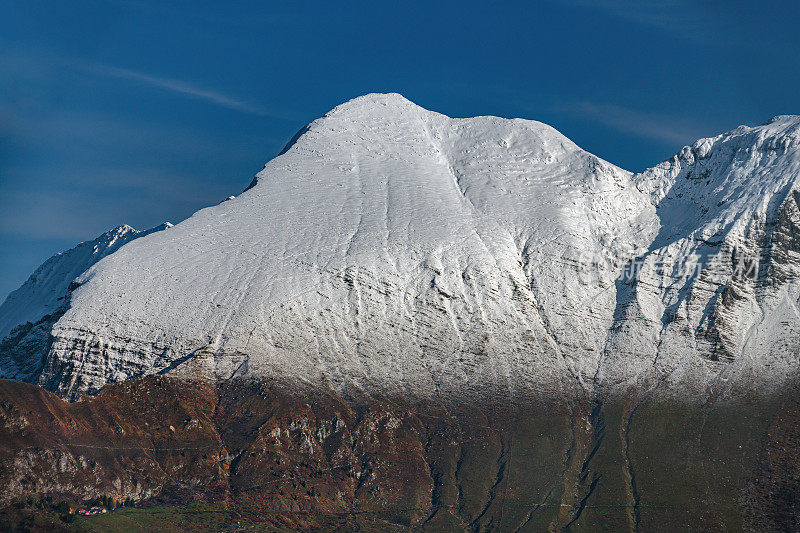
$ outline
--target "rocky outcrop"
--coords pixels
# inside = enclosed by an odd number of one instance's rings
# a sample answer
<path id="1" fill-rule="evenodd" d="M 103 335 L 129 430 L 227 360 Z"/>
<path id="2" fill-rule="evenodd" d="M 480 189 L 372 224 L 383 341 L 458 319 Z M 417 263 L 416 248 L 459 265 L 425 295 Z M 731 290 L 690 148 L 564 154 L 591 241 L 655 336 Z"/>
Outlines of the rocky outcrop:
<path id="1" fill-rule="evenodd" d="M 0 306 L 0 378 L 27 381 L 38 381 L 43 373 L 50 374 L 45 368 L 47 354 L 52 348 L 53 339 L 52 330 L 55 324 L 69 308 L 72 292 L 81 285 L 74 280 L 100 260 L 116 251 L 125 244 L 133 240 L 172 227 L 168 222 L 145 231 L 138 231 L 125 224 L 108 231 L 91 241 L 82 242 L 70 250 L 55 255 L 40 266 L 20 288 L 12 292 Z"/>
<path id="2" fill-rule="evenodd" d="M 87 499 L 100 494 L 135 499 L 141 506 L 163 502 L 217 501 L 249 519 L 292 531 L 314 528 L 489 531 L 594 530 L 602 524 L 615 530 L 790 529 L 795 522 L 792 493 L 798 456 L 790 441 L 798 429 L 791 393 L 770 401 L 679 403 L 655 396 L 640 404 L 632 397 L 598 405 L 586 400 L 567 404 L 507 403 L 412 405 L 398 398 L 353 396 L 346 398 L 330 390 L 288 390 L 276 383 L 247 379 L 218 384 L 153 376 L 108 386 L 98 396 L 70 404 L 34 385 L 0 381 L 0 493 L 5 504 L 32 497 Z"/>

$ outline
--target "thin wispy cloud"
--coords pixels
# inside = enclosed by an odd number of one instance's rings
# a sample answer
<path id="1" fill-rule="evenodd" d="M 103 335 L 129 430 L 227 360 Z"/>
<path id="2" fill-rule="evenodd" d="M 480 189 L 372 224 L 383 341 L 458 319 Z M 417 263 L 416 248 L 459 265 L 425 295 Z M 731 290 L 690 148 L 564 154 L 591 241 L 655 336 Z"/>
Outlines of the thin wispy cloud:
<path id="1" fill-rule="evenodd" d="M 99 64 L 90 64 L 83 62 L 77 62 L 76 66 L 102 76 L 133 81 L 154 88 L 201 100 L 218 106 L 248 114 L 260 116 L 273 116 L 270 112 L 262 105 L 216 91 L 200 87 L 187 82 L 171 78 L 162 77 L 131 69 Z"/>
<path id="2" fill-rule="evenodd" d="M 768 33 L 748 31 L 748 17 L 747 10 L 733 9 L 725 2 L 700 2 L 689 0 L 552 0 L 557 4 L 599 12 L 641 26 L 654 29 L 662 33 L 689 43 L 712 47 L 745 49 L 767 51 L 773 54 L 782 50 L 790 41 L 779 31 Z M 763 16 L 765 11 L 773 16 L 780 17 L 780 6 L 764 7 L 754 4 L 749 9 Z"/>
<path id="3" fill-rule="evenodd" d="M 685 23 L 687 18 L 684 14 L 688 11 L 686 3 L 680 0 L 661 0 L 657 1 L 637 0 L 560 0 L 565 4 L 605 11 L 621 18 L 648 25 L 666 28 L 670 26 L 674 28 L 676 24 Z M 694 8 L 694 15 L 698 16 L 698 11 Z"/>
<path id="4" fill-rule="evenodd" d="M 579 102 L 564 103 L 556 105 L 556 111 L 598 123 L 620 132 L 634 135 L 640 137 L 672 144 L 679 143 L 688 144 L 702 136 L 707 136 L 713 129 L 706 125 L 699 124 L 687 119 L 676 118 L 675 116 L 644 112 L 612 104 L 600 104 L 583 101 Z"/>
<path id="5" fill-rule="evenodd" d="M 285 109 L 278 110 L 269 108 L 260 103 L 199 85 L 195 83 L 174 78 L 161 76 L 138 70 L 97 62 L 84 58 L 57 54 L 45 49 L 36 49 L 35 47 L 31 50 L 0 50 L 0 64 L 4 67 L 0 75 L 0 84 L 5 79 L 22 79 L 42 85 L 53 76 L 53 66 L 92 76 L 132 82 L 142 86 L 205 102 L 220 107 L 251 115 L 294 121 L 298 118 Z"/>
<path id="6" fill-rule="evenodd" d="M 683 0 L 557 0 L 557 3 L 569 6 L 603 12 L 620 19 L 655 29 L 687 41 L 720 46 L 729 46 L 738 44 L 729 33 L 727 39 L 717 39 L 723 19 L 719 16 L 714 16 L 713 10 L 716 6 L 712 4 L 704 5 Z"/>

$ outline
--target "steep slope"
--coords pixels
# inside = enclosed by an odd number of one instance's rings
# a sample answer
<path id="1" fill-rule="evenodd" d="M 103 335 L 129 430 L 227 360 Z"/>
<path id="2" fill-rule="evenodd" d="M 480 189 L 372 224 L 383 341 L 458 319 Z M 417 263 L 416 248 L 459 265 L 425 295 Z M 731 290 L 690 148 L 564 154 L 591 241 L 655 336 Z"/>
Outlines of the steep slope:
<path id="1" fill-rule="evenodd" d="M 600 476 L 583 468 L 584 454 L 592 451 L 591 431 L 575 405 L 546 406 L 527 404 L 517 411 L 485 402 L 450 413 L 430 404 L 418 408 L 380 398 L 346 401 L 331 391 L 284 389 L 270 379 L 190 382 L 162 376 L 146 376 L 107 386 L 98 395 L 70 404 L 34 385 L 0 381 L 0 523 L 4 523 L 6 504 L 44 499 L 83 502 L 105 493 L 121 501 L 132 497 L 143 512 L 152 504 L 217 500 L 238 517 L 263 523 L 269 531 L 521 531 L 796 531 L 800 421 L 797 390 L 788 390 L 785 399 L 774 404 L 730 403 L 696 411 L 674 402 L 636 424 L 629 452 L 636 460 L 639 492 L 638 525 L 629 524 L 625 487 L 615 482 L 621 462 L 607 461 Z M 588 497 L 574 489 L 586 477 L 595 488 Z M 192 524 L 203 523 L 196 510 L 189 515 Z M 142 529 L 140 521 L 123 524 Z M 613 434 L 602 445 L 609 448 Z M 152 526 L 164 530 L 164 521 Z"/>
<path id="2" fill-rule="evenodd" d="M 173 226 L 167 223 L 144 231 L 139 231 L 127 225 L 122 225 L 102 234 L 94 240 L 83 242 L 68 251 L 57 254 L 46 261 L 31 275 L 21 287 L 10 294 L 0 307 L 0 378 L 30 380 L 41 370 L 43 352 L 46 352 L 52 326 L 69 306 L 70 295 L 75 285 L 74 280 L 97 262 L 116 251 L 125 244 L 133 240 Z"/>
<path id="3" fill-rule="evenodd" d="M 692 381 L 700 388 L 724 375 L 722 382 L 735 375 L 759 382 L 753 388 L 778 387 L 797 370 L 800 341 L 800 209 L 800 116 L 779 116 L 758 127 L 740 127 L 726 134 L 698 141 L 691 147 L 685 147 L 677 156 L 635 177 L 638 187 L 651 195 L 662 227 L 646 253 L 631 262 L 638 275 L 619 282 L 620 302 L 607 352 L 609 360 L 604 375 L 612 382 L 632 377 L 656 383 L 666 378 L 679 382 Z M 618 372 L 624 365 L 627 375 Z"/>
<path id="4" fill-rule="evenodd" d="M 498 396 L 504 398 L 572 398 L 634 387 L 645 397 L 667 380 L 698 397 L 721 393 L 718 385 L 733 377 L 777 390 L 795 373 L 800 348 L 798 210 L 798 116 L 786 116 L 695 143 L 668 161 L 635 176 L 585 152 L 552 128 L 538 122 L 485 117 L 454 119 L 422 109 L 399 95 L 373 94 L 345 103 L 301 130 L 279 156 L 268 163 L 242 195 L 201 211 L 169 231 L 128 243 L 75 278 L 69 305 L 41 329 L 48 342 L 45 350 L 25 352 L 35 364 L 19 375 L 71 399 L 136 375 L 168 372 L 220 380 L 237 375 L 268 376 L 347 391 L 420 399 Z"/>
<path id="5" fill-rule="evenodd" d="M 43 263 L 20 288 L 12 292 L 0 306 L 0 338 L 4 338 L 15 327 L 26 322 L 35 322 L 43 316 L 54 312 L 64 304 L 64 297 L 68 290 L 68 285 L 99 260 L 119 249 L 124 244 L 132 240 L 172 226 L 166 223 L 145 231 L 139 231 L 127 225 L 120 226 L 106 232 L 93 240 L 80 243 L 72 249 L 55 255 Z"/>
<path id="6" fill-rule="evenodd" d="M 169 231 L 127 245 L 79 278 L 71 307 L 54 328 L 55 340 L 40 382 L 66 396 L 145 372 L 165 371 L 192 354 L 203 354 L 209 373 L 223 377 L 248 372 L 419 397 L 471 393 L 561 395 L 594 373 L 615 305 L 613 281 L 621 264 L 644 250 L 658 227 L 649 198 L 634 187 L 629 174 L 583 151 L 552 128 L 537 122 L 494 118 L 452 119 L 420 108 L 398 95 L 368 95 L 344 104 L 308 126 L 280 156 L 268 163 L 251 188 L 237 198 L 204 210 Z M 588 252 L 608 261 L 590 285 L 577 276 L 580 257 Z"/>

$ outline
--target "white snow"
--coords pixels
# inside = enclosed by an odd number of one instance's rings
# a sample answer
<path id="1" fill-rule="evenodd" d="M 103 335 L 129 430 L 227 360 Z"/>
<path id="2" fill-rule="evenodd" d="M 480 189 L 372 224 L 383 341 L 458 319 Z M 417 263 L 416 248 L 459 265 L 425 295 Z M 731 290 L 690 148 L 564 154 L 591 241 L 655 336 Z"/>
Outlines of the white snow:
<path id="1" fill-rule="evenodd" d="M 632 375 L 656 380 L 693 378 L 701 386 L 723 375 L 748 372 L 767 382 L 760 387 L 778 387 L 785 377 L 797 371 L 800 352 L 800 315 L 797 304 L 800 297 L 800 213 L 798 207 L 800 180 L 800 116 L 779 116 L 758 127 L 740 127 L 723 135 L 698 141 L 671 159 L 635 177 L 638 187 L 652 196 L 662 226 L 640 261 L 643 266 L 640 282 L 626 289 L 631 301 L 608 346 L 609 359 L 605 373 L 613 383 Z"/>
<path id="2" fill-rule="evenodd" d="M 94 240 L 83 242 L 68 251 L 57 254 L 49 259 L 38 268 L 18 290 L 12 291 L 0 307 L 0 339 L 4 338 L 15 326 L 31 322 L 35 322 L 43 317 L 56 311 L 65 304 L 70 283 L 96 262 L 119 249 L 122 245 L 134 239 L 172 226 L 168 223 L 145 231 L 138 231 L 127 225 L 117 227 L 104 233 Z"/>
<path id="3" fill-rule="evenodd" d="M 669 161 L 636 177 L 586 152 L 552 128 L 539 122 L 485 117 L 454 119 L 423 109 L 396 94 L 372 94 L 345 103 L 308 126 L 281 155 L 269 162 L 246 192 L 200 212 L 169 230 L 130 242 L 80 275 L 69 309 L 53 328 L 54 341 L 40 381 L 67 396 L 135 375 L 178 367 L 190 355 L 216 378 L 248 373 L 400 394 L 426 396 L 480 393 L 557 395 L 602 381 L 616 385 L 657 371 L 656 379 L 677 378 L 679 362 L 706 381 L 719 373 L 729 359 L 719 359 L 720 343 L 696 333 L 720 287 L 730 285 L 731 269 L 711 265 L 724 276 L 720 284 L 702 276 L 697 281 L 674 274 L 674 266 L 700 255 L 710 264 L 736 246 L 760 254 L 766 242 L 756 236 L 759 219 L 771 228 L 797 185 L 797 117 L 779 117 L 764 125 L 700 141 Z M 791 279 L 792 257 L 775 288 L 754 288 L 748 305 L 720 307 L 723 343 L 738 359 L 778 357 L 767 347 L 742 348 L 755 337 L 775 345 L 774 335 L 791 345 L 783 370 L 797 359 L 790 330 L 796 332 L 798 288 Z M 638 257 L 647 267 L 641 282 L 627 286 L 615 282 L 624 266 Z M 756 333 L 728 341 L 729 323 Z M 665 260 L 672 271 L 656 276 L 652 265 Z M 776 324 L 788 320 L 791 326 L 776 333 Z M 796 254 L 788 243 L 781 257 Z M 599 265 L 587 275 L 585 264 Z"/>

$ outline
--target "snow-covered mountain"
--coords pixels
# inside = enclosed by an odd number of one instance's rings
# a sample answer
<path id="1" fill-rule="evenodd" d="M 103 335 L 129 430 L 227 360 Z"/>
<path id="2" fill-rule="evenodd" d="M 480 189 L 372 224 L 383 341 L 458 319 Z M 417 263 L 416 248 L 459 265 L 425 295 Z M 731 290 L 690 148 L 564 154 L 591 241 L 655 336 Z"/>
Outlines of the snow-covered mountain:
<path id="1" fill-rule="evenodd" d="M 757 128 L 740 127 L 722 136 L 702 140 L 654 168 L 635 176 L 586 152 L 549 126 L 533 121 L 481 117 L 457 120 L 420 108 L 397 94 L 372 95 L 345 103 L 303 129 L 240 196 L 201 211 L 167 231 L 132 240 L 75 277 L 67 310 L 52 326 L 45 352 L 30 356 L 45 360 L 37 382 L 69 398 L 145 372 L 183 372 L 215 378 L 252 374 L 330 387 L 420 398 L 465 396 L 551 397 L 634 385 L 648 389 L 668 380 L 689 381 L 701 395 L 727 374 L 783 377 L 797 367 L 800 327 L 798 311 L 800 116 L 778 117 Z M 3 328 L 32 319 L 6 311 L 20 306 L 3 305 Z"/>
<path id="2" fill-rule="evenodd" d="M 758 127 L 741 127 L 717 137 L 698 140 L 674 157 L 633 178 L 639 189 L 650 195 L 660 222 L 660 231 L 637 261 L 638 275 L 633 282 L 621 283 L 618 288 L 618 308 L 607 351 L 606 375 L 616 382 L 631 373 L 653 386 L 663 380 L 717 387 L 733 376 L 753 381 L 754 388 L 775 390 L 797 369 L 800 356 L 800 121 L 800 116 L 779 116 Z"/>
<path id="3" fill-rule="evenodd" d="M 5 378 L 29 379 L 41 371 L 42 351 L 47 349 L 52 326 L 69 306 L 70 294 L 74 284 L 74 280 L 94 264 L 132 240 L 171 227 L 169 222 L 145 231 L 139 231 L 127 225 L 119 226 L 102 234 L 94 240 L 80 243 L 70 250 L 55 255 L 42 264 L 26 281 L 20 288 L 10 293 L 0 308 L 0 355 L 0 371 Z"/>

